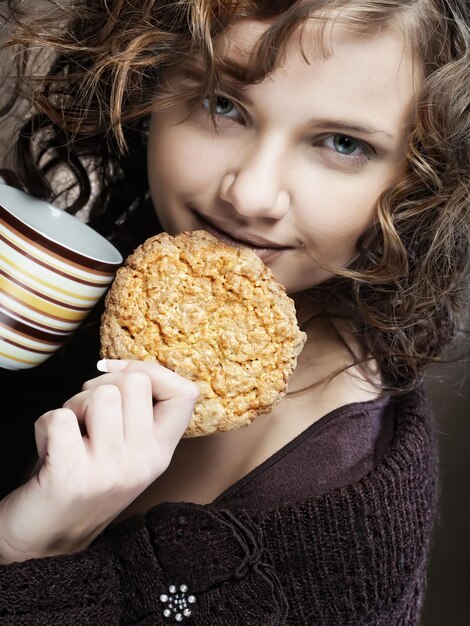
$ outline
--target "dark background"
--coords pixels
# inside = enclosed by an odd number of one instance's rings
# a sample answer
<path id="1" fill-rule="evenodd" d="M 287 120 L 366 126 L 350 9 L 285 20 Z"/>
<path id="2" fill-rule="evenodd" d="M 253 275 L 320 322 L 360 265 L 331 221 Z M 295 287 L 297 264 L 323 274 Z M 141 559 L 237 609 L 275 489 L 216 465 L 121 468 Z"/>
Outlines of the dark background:
<path id="1" fill-rule="evenodd" d="M 470 622 L 470 437 L 470 371 L 468 361 L 450 366 L 439 366 L 441 377 L 434 372 L 435 378 L 428 380 L 427 386 L 435 414 L 438 427 L 441 465 L 440 474 L 440 514 L 435 526 L 428 579 L 428 587 L 422 619 L 422 626 L 467 626 Z"/>

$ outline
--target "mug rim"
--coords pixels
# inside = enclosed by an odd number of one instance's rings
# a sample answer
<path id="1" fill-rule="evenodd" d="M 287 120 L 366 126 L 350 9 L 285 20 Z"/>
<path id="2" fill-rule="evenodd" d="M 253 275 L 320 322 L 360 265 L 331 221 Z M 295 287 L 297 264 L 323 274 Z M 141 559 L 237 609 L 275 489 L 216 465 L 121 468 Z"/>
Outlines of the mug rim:
<path id="1" fill-rule="evenodd" d="M 6 187 L 15 195 L 26 196 L 28 200 L 41 205 L 45 208 L 58 212 L 59 219 L 67 221 L 73 220 L 76 228 L 87 232 L 89 236 L 97 240 L 103 248 L 105 252 L 109 252 L 110 257 L 106 258 L 79 250 L 67 244 L 62 243 L 52 236 L 41 231 L 35 226 L 16 214 L 14 207 L 10 208 L 3 198 L 0 199 L 0 221 L 5 221 L 7 225 L 20 230 L 35 243 L 45 248 L 47 252 L 55 253 L 69 260 L 94 270 L 114 270 L 123 262 L 123 258 L 119 251 L 112 243 L 86 223 L 62 209 L 56 207 L 45 200 L 41 200 L 30 195 L 15 187 L 2 183 L 0 187 Z M 2 212 L 8 213 L 8 217 L 2 216 Z"/>

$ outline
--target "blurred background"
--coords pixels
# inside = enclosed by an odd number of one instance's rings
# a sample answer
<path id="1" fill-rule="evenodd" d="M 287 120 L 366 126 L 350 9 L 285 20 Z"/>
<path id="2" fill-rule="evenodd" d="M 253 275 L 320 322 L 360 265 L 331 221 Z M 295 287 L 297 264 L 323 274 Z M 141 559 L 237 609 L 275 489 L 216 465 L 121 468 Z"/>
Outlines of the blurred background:
<path id="1" fill-rule="evenodd" d="M 461 362 L 451 365 L 441 366 L 431 373 L 436 377 L 428 380 L 427 387 L 434 410 L 438 429 L 440 450 L 440 511 L 435 526 L 428 578 L 428 587 L 422 619 L 422 626 L 467 626 L 470 622 L 469 611 L 470 587 L 470 370 L 468 362 Z"/>

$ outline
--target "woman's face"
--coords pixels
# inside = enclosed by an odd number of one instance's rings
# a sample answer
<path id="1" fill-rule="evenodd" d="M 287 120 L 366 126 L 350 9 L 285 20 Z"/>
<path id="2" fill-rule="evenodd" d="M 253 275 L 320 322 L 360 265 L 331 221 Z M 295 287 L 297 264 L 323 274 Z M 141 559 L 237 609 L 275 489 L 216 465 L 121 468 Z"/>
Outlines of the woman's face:
<path id="1" fill-rule="evenodd" d="M 180 104 L 152 115 L 148 151 L 148 164 L 151 194 L 156 211 L 165 230 L 172 234 L 187 230 L 204 229 L 231 243 L 253 247 L 290 294 L 314 286 L 330 276 L 315 261 L 337 268 L 345 268 L 355 256 L 357 239 L 375 221 L 378 196 L 405 170 L 403 148 L 404 132 L 415 87 L 412 76 L 412 56 L 399 29 L 387 28 L 375 35 L 354 34 L 345 25 L 333 26 L 331 39 L 333 54 L 328 60 L 317 59 L 309 47 L 308 38 L 316 36 L 312 26 L 305 26 L 301 42 L 309 62 L 302 55 L 299 32 L 291 38 L 283 65 L 261 83 L 235 90 L 233 82 L 222 84 L 216 111 L 217 129 L 213 125 L 205 102 L 194 111 L 189 104 Z M 248 54 L 266 25 L 252 21 L 244 21 L 230 29 L 220 41 L 220 52 L 238 60 Z"/>

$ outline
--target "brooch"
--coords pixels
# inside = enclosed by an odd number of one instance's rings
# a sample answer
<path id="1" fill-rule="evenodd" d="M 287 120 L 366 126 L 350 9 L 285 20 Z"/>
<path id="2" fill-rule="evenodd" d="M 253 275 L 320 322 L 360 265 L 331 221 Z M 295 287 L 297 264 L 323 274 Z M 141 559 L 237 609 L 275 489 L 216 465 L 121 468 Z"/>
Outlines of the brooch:
<path id="1" fill-rule="evenodd" d="M 180 585 L 179 589 L 173 584 L 168 587 L 168 594 L 164 594 L 160 595 L 160 601 L 165 605 L 165 609 L 163 611 L 163 617 L 168 618 L 173 617 L 176 622 L 182 622 L 186 617 L 191 617 L 192 613 L 190 606 L 196 604 L 196 597 L 193 595 L 187 595 L 188 591 L 188 586 L 185 584 Z"/>

